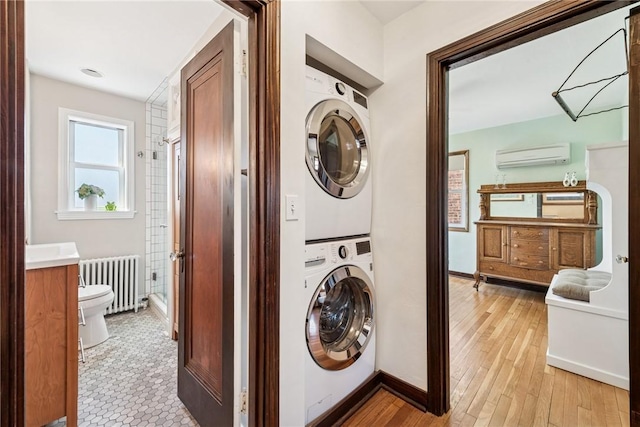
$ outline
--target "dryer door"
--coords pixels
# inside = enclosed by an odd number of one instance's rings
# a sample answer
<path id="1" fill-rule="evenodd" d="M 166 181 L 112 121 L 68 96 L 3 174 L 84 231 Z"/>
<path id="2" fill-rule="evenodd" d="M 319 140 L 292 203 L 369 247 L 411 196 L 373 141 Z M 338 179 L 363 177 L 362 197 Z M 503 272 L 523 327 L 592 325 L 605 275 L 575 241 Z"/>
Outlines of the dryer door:
<path id="1" fill-rule="evenodd" d="M 306 163 L 312 175 L 318 184 L 329 194 L 337 198 L 346 199 L 357 195 L 365 185 L 369 171 L 369 155 L 367 147 L 367 136 L 361 120 L 350 106 L 341 100 L 332 99 L 323 101 L 316 105 L 310 112 L 307 118 L 306 127 L 307 134 Z"/>
<path id="2" fill-rule="evenodd" d="M 337 268 L 326 277 L 316 290 L 309 306 L 306 325 L 306 335 L 308 348 L 313 359 L 321 367 L 328 370 L 341 370 L 353 364 L 363 353 L 372 335 L 374 324 L 374 297 L 372 284 L 366 273 L 357 266 L 348 265 Z"/>

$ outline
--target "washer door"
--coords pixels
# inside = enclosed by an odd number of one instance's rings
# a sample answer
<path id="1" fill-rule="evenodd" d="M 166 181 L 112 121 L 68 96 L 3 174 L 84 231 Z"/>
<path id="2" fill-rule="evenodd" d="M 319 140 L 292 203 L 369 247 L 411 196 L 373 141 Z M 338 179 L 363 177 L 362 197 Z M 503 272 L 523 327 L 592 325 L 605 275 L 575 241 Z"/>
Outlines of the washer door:
<path id="1" fill-rule="evenodd" d="M 350 198 L 358 194 L 365 184 L 369 171 L 368 160 L 367 137 L 361 121 L 354 110 L 347 104 L 340 100 L 325 100 L 316 105 L 309 113 L 306 124 L 307 137 L 306 160 L 307 165 L 316 182 L 329 194 L 335 197 L 343 199 Z"/>
<path id="2" fill-rule="evenodd" d="M 372 335 L 374 324 L 374 302 L 373 287 L 366 273 L 358 267 L 351 265 L 346 265 L 338 268 L 329 274 L 318 287 L 311 301 L 307 314 L 306 331 L 307 344 L 312 358 L 321 367 L 328 370 L 341 370 L 353 364 L 361 355 L 365 349 Z"/>

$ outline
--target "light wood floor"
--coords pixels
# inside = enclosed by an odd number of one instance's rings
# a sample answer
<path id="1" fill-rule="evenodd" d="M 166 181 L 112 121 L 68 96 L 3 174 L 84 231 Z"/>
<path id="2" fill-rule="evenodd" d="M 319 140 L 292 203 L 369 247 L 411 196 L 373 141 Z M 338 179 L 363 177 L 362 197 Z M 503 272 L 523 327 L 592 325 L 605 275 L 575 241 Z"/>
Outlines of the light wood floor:
<path id="1" fill-rule="evenodd" d="M 451 410 L 441 418 L 422 412 L 386 391 L 380 390 L 343 425 L 350 426 L 546 426 L 564 427 L 585 426 L 629 426 L 629 396 L 627 391 L 545 365 L 545 356 L 547 345 L 547 316 L 544 294 L 482 283 L 478 293 L 473 290 L 471 281 L 451 276 L 450 283 L 450 355 L 451 377 Z"/>

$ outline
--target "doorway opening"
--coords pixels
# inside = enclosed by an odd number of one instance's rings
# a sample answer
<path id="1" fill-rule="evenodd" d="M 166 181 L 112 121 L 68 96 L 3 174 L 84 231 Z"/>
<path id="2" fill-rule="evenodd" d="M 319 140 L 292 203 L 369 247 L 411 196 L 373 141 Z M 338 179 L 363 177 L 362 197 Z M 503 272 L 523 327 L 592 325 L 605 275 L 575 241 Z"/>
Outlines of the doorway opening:
<path id="1" fill-rule="evenodd" d="M 444 414 L 450 407 L 449 325 L 448 303 L 449 299 L 448 278 L 448 239 L 444 229 L 446 212 L 448 137 L 446 130 L 448 101 L 447 96 L 448 71 L 561 29 L 624 6 L 630 3 L 604 5 L 593 2 L 585 2 L 578 5 L 565 5 L 561 7 L 545 4 L 461 41 L 450 45 L 428 55 L 428 126 L 427 181 L 433 190 L 427 194 L 427 236 L 429 257 L 427 261 L 427 320 L 432 333 L 428 336 L 429 410 L 437 414 Z M 631 398 L 633 408 L 633 380 Z M 634 138 L 631 130 L 630 139 Z"/>
<path id="2" fill-rule="evenodd" d="M 253 190 L 250 195 L 255 210 L 250 221 L 250 228 L 254 237 L 250 249 L 252 264 L 250 276 L 251 299 L 248 310 L 253 313 L 249 340 L 251 344 L 250 382 L 253 395 L 248 410 L 250 421 L 258 425 L 276 425 L 278 421 L 278 337 L 270 332 L 278 329 L 278 313 L 267 309 L 267 301 L 278 301 L 279 271 L 279 207 L 278 198 L 263 196 L 279 192 L 279 161 L 277 157 L 263 158 L 262 153 L 279 152 L 279 72 L 279 51 L 277 42 L 279 37 L 279 6 L 277 2 L 225 1 L 230 7 L 249 19 L 251 43 L 248 53 L 251 80 L 249 92 L 252 102 L 250 121 L 251 132 L 249 175 Z M 0 93 L 0 99 L 8 114 L 2 116 L 3 139 L 2 144 L 5 175 L 0 193 L 7 214 L 1 226 L 3 250 L 12 255 L 2 259 L 0 304 L 2 335 L 1 379 L 2 397 L 1 425 L 23 425 L 25 417 L 24 408 L 25 385 L 24 374 L 24 312 L 17 309 L 25 304 L 24 279 L 24 209 L 22 195 L 24 191 L 23 169 L 25 88 L 24 49 L 24 2 L 5 2 L 0 10 L 0 21 L 6 37 L 1 38 L 0 54 L 3 71 L 1 79 L 7 90 Z M 265 92 L 264 88 L 274 89 Z"/>
<path id="3" fill-rule="evenodd" d="M 489 420 L 491 425 L 514 424 L 532 417 L 524 400 L 552 389 L 550 423 L 569 424 L 570 414 L 594 415 L 589 402 L 564 401 L 565 382 L 576 384 L 578 379 L 598 392 L 615 394 L 627 402 L 628 377 L 626 351 L 616 351 L 607 358 L 612 360 L 621 354 L 614 371 L 599 365 L 598 371 L 583 368 L 601 362 L 559 350 L 556 337 L 565 332 L 551 319 L 548 326 L 545 299 L 555 275 L 578 269 L 616 276 L 616 282 L 601 292 L 619 295 L 624 289 L 617 290 L 618 273 L 612 269 L 610 252 L 603 258 L 603 233 L 610 238 L 615 232 L 609 214 L 612 206 L 593 190 L 595 170 L 586 182 L 589 158 L 593 166 L 594 147 L 628 140 L 628 80 L 625 74 L 612 83 L 607 78 L 627 71 L 627 49 L 623 35 L 629 6 L 449 71 L 449 236 L 450 363 L 453 414 Z M 590 81 L 602 81 L 595 88 L 583 85 L 579 110 L 597 90 L 603 89 L 582 113 L 594 115 L 573 121 L 552 98 L 552 93 L 579 62 L 581 71 L 568 81 L 570 87 Z M 479 391 L 473 401 L 456 398 Z M 611 40 L 581 62 L 594 48 L 607 39 Z M 628 406 L 623 402 L 620 415 L 628 418 Z M 591 306 L 603 304 L 602 299 L 591 297 Z M 579 334 L 573 334 L 574 348 L 579 348 Z M 596 343 L 598 333 L 591 328 L 591 342 Z M 616 183 L 612 189 L 626 187 L 626 183 Z M 569 102 L 575 107 L 579 102 L 574 96 Z M 601 386 L 599 380 L 619 388 Z M 609 200 L 611 187 L 607 188 L 605 200 Z M 545 404 L 538 400 L 536 407 L 542 408 Z M 472 217 L 467 228 L 465 217 Z"/>
<path id="4" fill-rule="evenodd" d="M 169 227 L 168 154 L 168 116 L 175 116 L 180 129 L 180 102 L 168 103 L 168 80 L 179 74 L 196 51 L 203 49 L 228 22 L 238 22 L 230 31 L 235 42 L 229 49 L 228 58 L 239 58 L 247 48 L 247 21 L 217 2 L 180 3 L 60 4 L 49 5 L 39 2 L 26 2 L 27 59 L 30 65 L 28 84 L 29 100 L 27 114 L 33 131 L 25 143 L 32 161 L 27 164 L 27 198 L 31 214 L 27 219 L 31 244 L 58 240 L 75 241 L 81 257 L 80 274 L 87 286 L 80 288 L 80 305 L 87 317 L 79 328 L 81 362 L 79 367 L 78 416 L 80 423 L 98 424 L 107 420 L 141 420 L 162 407 L 168 409 L 176 422 L 196 423 L 176 396 L 177 344 L 171 341 L 170 326 L 178 322 L 169 307 L 176 307 L 177 293 L 168 293 L 170 280 L 167 243 L 174 227 Z M 94 114 L 125 119 L 134 123 L 112 154 L 109 143 L 95 137 L 87 141 L 88 150 L 96 154 L 93 158 L 79 150 L 80 134 L 76 132 L 70 161 L 76 172 L 68 174 L 72 189 L 85 182 L 105 190 L 94 211 L 83 211 L 83 222 L 66 222 L 43 215 L 51 207 L 40 195 L 56 182 L 55 173 L 45 168 L 46 158 L 55 158 L 55 144 L 48 143 L 46 134 L 59 134 L 47 124 L 57 125 L 49 119 L 62 107 Z M 81 292 L 95 289 L 101 284 L 111 289 L 114 303 L 107 308 L 106 325 L 110 338 L 106 333 L 98 340 L 90 339 L 94 328 Z M 224 75 L 237 76 L 225 82 L 231 92 L 238 92 L 235 101 L 238 127 L 246 136 L 230 142 L 239 148 L 226 151 L 235 159 L 242 143 L 248 144 L 247 76 L 232 68 Z M 247 341 L 225 351 L 238 352 L 238 362 L 226 368 L 234 380 L 226 382 L 232 387 L 240 389 L 241 370 L 248 371 Z M 230 306 L 237 316 L 231 323 L 248 329 L 248 319 L 242 320 L 240 314 L 247 311 L 247 291 L 241 305 L 241 288 L 249 285 L 238 280 L 227 283 L 237 294 L 237 303 Z M 75 72 L 74 64 L 92 61 L 98 78 Z M 111 182 L 120 177 L 99 162 L 101 156 L 127 172 L 124 181 Z M 69 36 L 86 35 L 67 58 L 65 54 Z M 179 38 L 165 31 L 170 25 L 186 28 Z M 27 389 L 27 419 L 35 409 Z M 119 258 L 132 254 L 137 263 L 123 263 Z M 144 309 L 147 298 L 157 318 Z M 122 192 L 127 190 L 132 203 L 126 204 Z M 94 47 L 102 44 L 101 55 L 93 55 Z M 231 412 L 235 399 L 225 398 Z M 121 219 L 115 216 L 129 212 L 131 218 Z M 46 26 L 51 21 L 59 22 L 55 29 Z M 124 157 L 122 151 L 133 152 L 136 156 Z M 238 326 L 237 335 L 249 335 Z M 240 161 L 235 175 L 240 182 Z M 238 198 L 238 212 L 245 201 Z M 27 378 L 34 373 L 28 364 Z M 37 419 L 50 421 L 51 414 Z M 102 25 L 90 20 L 97 16 Z"/>

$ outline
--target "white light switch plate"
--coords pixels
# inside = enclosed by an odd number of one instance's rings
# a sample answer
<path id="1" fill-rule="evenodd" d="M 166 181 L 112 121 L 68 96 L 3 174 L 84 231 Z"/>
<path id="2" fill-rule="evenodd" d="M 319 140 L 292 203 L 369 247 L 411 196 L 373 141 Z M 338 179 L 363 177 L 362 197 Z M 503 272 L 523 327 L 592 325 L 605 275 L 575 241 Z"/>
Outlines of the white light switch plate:
<path id="1" fill-rule="evenodd" d="M 297 195 L 286 195 L 285 200 L 286 198 L 286 212 L 285 217 L 286 221 L 297 221 L 299 218 L 299 203 Z"/>

